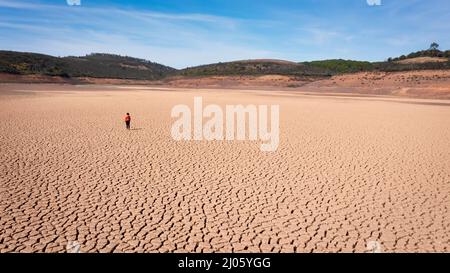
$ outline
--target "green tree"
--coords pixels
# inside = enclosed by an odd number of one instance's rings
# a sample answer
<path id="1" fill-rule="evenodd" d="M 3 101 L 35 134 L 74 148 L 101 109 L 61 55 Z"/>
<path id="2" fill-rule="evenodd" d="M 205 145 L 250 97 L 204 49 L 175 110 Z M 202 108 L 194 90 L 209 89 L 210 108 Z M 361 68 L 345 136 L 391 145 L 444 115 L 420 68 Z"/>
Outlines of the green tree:
<path id="1" fill-rule="evenodd" d="M 433 42 L 430 46 L 430 50 L 437 50 L 439 48 L 439 44 L 438 44 L 435 42 Z"/>

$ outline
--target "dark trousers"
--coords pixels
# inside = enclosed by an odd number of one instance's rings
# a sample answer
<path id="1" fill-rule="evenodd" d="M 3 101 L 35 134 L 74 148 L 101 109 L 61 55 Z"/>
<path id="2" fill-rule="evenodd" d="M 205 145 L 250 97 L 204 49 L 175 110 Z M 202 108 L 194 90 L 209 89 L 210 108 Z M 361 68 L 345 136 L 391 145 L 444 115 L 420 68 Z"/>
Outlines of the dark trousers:
<path id="1" fill-rule="evenodd" d="M 130 129 L 130 121 L 125 121 L 126 125 L 126 129 Z"/>

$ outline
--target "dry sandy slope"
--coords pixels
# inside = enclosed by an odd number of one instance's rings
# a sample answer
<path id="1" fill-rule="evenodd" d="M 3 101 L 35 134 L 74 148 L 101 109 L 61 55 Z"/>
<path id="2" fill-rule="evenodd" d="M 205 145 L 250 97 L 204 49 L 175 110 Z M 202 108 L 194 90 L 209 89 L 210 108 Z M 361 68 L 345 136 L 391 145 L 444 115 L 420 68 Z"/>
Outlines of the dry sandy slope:
<path id="1" fill-rule="evenodd" d="M 398 61 L 396 61 L 397 63 L 406 64 L 413 64 L 422 63 L 441 62 L 446 62 L 450 60 L 448 58 L 440 57 L 416 57 L 414 58 L 410 58 Z"/>
<path id="2" fill-rule="evenodd" d="M 32 75 L 16 75 L 0 73 L 0 83 L 51 83 L 113 85 L 140 85 L 160 87 L 185 88 L 243 89 L 268 90 L 283 90 L 321 93 L 360 94 L 379 95 L 385 95 L 401 97 L 432 99 L 450 99 L 450 70 L 422 70 L 418 71 L 392 72 L 367 72 L 339 75 L 332 77 L 304 77 L 276 75 L 250 76 L 216 76 L 190 77 L 176 76 L 156 81 L 146 81 L 119 79 L 95 78 L 66 78 Z"/>
<path id="3" fill-rule="evenodd" d="M 433 252 L 450 251 L 450 106 L 405 103 L 381 98 L 354 98 L 309 96 L 300 94 L 260 92 L 157 90 L 141 92 L 139 87 L 126 90 L 110 87 L 101 87 L 52 86 L 47 88 L 66 92 L 28 92 L 34 85 L 0 85 L 0 148 L 0 183 L 1 187 L 0 216 L 0 252 L 63 251 L 70 240 L 80 242 L 82 252 L 104 251 L 149 252 L 181 251 L 310 252 L 365 251 L 368 240 L 379 240 L 384 251 L 429 251 Z M 194 95 L 202 95 L 205 104 L 281 104 L 281 142 L 278 150 L 273 153 L 261 152 L 256 142 L 174 142 L 170 136 L 170 110 L 177 103 L 191 104 Z M 132 113 L 134 130 L 126 132 L 121 118 L 128 111 Z"/>
<path id="4" fill-rule="evenodd" d="M 369 72 L 371 73 L 364 72 L 352 74 L 339 75 L 331 78 L 314 82 L 301 87 L 301 90 L 320 93 L 325 92 L 330 92 L 352 94 L 391 95 L 389 96 L 438 99 L 450 99 L 450 70 L 425 70 L 423 71 L 391 72 Z"/>

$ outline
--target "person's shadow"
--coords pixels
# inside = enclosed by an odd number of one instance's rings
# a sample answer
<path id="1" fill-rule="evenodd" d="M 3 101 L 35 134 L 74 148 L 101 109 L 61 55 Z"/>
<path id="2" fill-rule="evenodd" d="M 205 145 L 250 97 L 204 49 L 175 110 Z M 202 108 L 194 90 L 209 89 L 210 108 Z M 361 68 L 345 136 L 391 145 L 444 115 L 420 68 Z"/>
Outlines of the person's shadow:
<path id="1" fill-rule="evenodd" d="M 145 128 L 132 128 L 129 130 L 143 130 Z"/>

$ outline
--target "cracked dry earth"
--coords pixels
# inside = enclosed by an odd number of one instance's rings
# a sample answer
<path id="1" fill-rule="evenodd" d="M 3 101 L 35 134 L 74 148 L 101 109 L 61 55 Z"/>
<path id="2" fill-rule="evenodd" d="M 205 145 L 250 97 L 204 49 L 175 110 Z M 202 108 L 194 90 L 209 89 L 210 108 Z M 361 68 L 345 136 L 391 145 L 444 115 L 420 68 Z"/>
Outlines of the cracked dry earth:
<path id="1" fill-rule="evenodd" d="M 372 98 L 317 96 L 264 91 L 247 91 L 138 90 L 143 88 L 12 85 L 3 85 L 0 89 L 0 145 L 0 179 L 1 185 L 0 252 L 65 252 L 68 244 L 78 243 L 83 252 L 365 252 L 370 241 L 379 242 L 383 252 L 450 252 L 450 106 L 416 101 Z M 192 106 L 194 96 L 203 96 L 203 104 L 280 104 L 280 145 L 275 153 L 260 152 L 257 141 L 209 141 L 176 142 L 170 137 L 171 107 L 181 103 Z M 131 112 L 134 130 L 126 131 L 122 119 L 125 112 Z"/>

